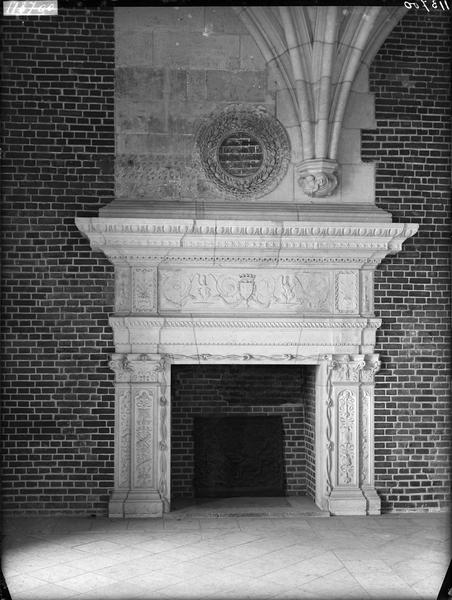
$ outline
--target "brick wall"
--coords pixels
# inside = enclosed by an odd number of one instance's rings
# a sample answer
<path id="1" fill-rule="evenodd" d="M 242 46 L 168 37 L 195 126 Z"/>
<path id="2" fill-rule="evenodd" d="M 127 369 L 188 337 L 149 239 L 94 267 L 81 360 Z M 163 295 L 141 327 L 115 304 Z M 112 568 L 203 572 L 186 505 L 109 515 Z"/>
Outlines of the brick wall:
<path id="1" fill-rule="evenodd" d="M 3 418 L 3 510 L 106 513 L 108 492 L 113 486 L 113 375 L 106 364 L 114 346 L 107 318 L 113 309 L 113 269 L 101 253 L 93 253 L 74 225 L 75 216 L 96 216 L 98 209 L 113 199 L 113 68 L 113 13 L 111 9 L 61 10 L 57 17 L 4 18 L 3 23 L 3 244 Z M 450 110 L 449 80 L 450 48 L 448 14 L 441 12 L 412 11 L 405 16 L 378 54 L 371 69 L 371 86 L 376 96 L 377 130 L 363 132 L 363 159 L 377 162 L 377 204 L 393 213 L 395 222 L 420 222 L 419 234 L 407 240 L 401 253 L 386 259 L 376 273 L 376 314 L 384 319 L 376 341 L 384 365 L 377 377 L 376 416 L 376 484 L 386 510 L 437 510 L 445 505 L 449 483 L 449 338 L 450 320 L 449 190 L 450 158 L 448 117 Z M 242 64 L 251 72 L 259 72 L 262 65 L 250 62 L 253 51 L 245 51 Z M 210 73 L 210 86 L 227 77 L 227 68 Z M 235 78 L 228 100 L 238 100 L 241 78 Z M 245 30 L 240 32 L 243 49 L 250 43 Z M 191 94 L 198 89 L 195 80 L 190 78 Z M 188 111 L 189 102 L 174 105 Z"/>
<path id="2" fill-rule="evenodd" d="M 438 510 L 446 505 L 449 490 L 450 420 L 449 372 L 450 358 L 450 187 L 450 16 L 440 10 L 429 12 L 412 10 L 406 14 L 379 52 L 371 67 L 370 82 L 376 97 L 377 130 L 364 132 L 362 136 L 363 160 L 377 160 L 377 205 L 391 212 L 395 222 L 416 222 L 420 224 L 418 234 L 406 241 L 400 254 L 386 259 L 376 272 L 375 311 L 384 321 L 378 332 L 376 352 L 381 354 L 382 368 L 376 379 L 375 437 L 376 443 L 375 465 L 376 485 L 385 511 Z"/>
<path id="3" fill-rule="evenodd" d="M 291 366 L 249 365 L 245 366 L 217 365 L 207 366 L 177 365 L 172 367 L 171 394 L 171 427 L 172 431 L 171 446 L 172 498 L 193 496 L 194 457 L 193 418 L 197 416 L 219 415 L 226 416 L 249 415 L 281 415 L 283 422 L 284 471 L 287 495 L 297 495 L 306 493 L 306 456 L 304 403 L 306 399 L 305 368 L 298 368 Z"/>
<path id="4" fill-rule="evenodd" d="M 222 168 L 228 173 L 234 176 L 248 176 L 254 174 L 259 168 L 262 163 L 263 157 L 263 153 L 262 148 L 258 140 L 243 132 L 239 132 L 231 135 L 221 143 L 218 153 L 218 161 Z"/>
<path id="5" fill-rule="evenodd" d="M 108 493 L 113 484 L 113 377 L 107 366 L 108 354 L 113 351 L 112 336 L 106 317 L 112 312 L 112 268 L 103 256 L 94 253 L 75 227 L 74 217 L 96 215 L 99 208 L 113 199 L 114 132 L 113 127 L 113 10 L 66 10 L 60 7 L 59 16 L 4 18 L 2 36 L 4 51 L 2 65 L 4 139 L 3 170 L 3 397 L 2 401 L 3 477 L 3 509 L 19 511 L 105 513 Z"/>

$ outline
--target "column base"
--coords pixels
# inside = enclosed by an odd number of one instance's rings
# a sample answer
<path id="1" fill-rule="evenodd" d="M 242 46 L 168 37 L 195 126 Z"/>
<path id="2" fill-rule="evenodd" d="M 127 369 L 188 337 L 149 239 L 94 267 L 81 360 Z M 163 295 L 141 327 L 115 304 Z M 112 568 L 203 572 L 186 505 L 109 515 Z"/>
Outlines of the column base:
<path id="1" fill-rule="evenodd" d="M 141 518 L 162 517 L 163 511 L 163 503 L 159 493 L 155 490 L 144 491 L 130 490 L 120 491 L 113 491 L 109 502 L 108 513 L 109 518 Z"/>
<path id="2" fill-rule="evenodd" d="M 109 501 L 108 512 L 108 518 L 124 518 L 124 503 L 127 498 L 129 491 L 127 490 L 124 491 L 120 490 L 113 490 Z"/>
<path id="3" fill-rule="evenodd" d="M 362 491 L 366 499 L 367 503 L 367 508 L 366 513 L 369 515 L 381 515 L 381 500 L 376 491 L 374 487 L 368 486 L 362 486 Z"/>
<path id="4" fill-rule="evenodd" d="M 163 503 L 159 493 L 155 490 L 141 491 L 131 490 L 128 495 L 124 503 L 124 518 L 141 518 L 162 517 L 163 513 Z"/>
<path id="5" fill-rule="evenodd" d="M 328 505 L 328 509 L 332 515 L 342 516 L 343 515 L 366 515 L 367 502 L 362 492 L 359 488 L 335 488 L 330 495 Z"/>

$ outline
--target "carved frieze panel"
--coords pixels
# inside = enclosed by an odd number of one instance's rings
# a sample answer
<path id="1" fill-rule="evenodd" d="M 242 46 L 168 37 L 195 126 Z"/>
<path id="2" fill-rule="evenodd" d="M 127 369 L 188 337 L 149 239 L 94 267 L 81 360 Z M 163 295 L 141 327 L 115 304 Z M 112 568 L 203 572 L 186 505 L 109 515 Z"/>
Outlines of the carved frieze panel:
<path id="1" fill-rule="evenodd" d="M 117 454 L 118 452 L 118 468 L 117 472 L 118 480 L 118 486 L 128 488 L 130 484 L 131 434 L 131 415 L 130 390 L 128 386 L 126 387 L 117 387 L 116 392 L 117 411 L 119 424 Z"/>
<path id="2" fill-rule="evenodd" d="M 154 425 L 153 421 L 154 403 L 154 390 L 150 389 L 134 389 L 133 398 L 135 413 L 135 424 L 134 483 L 134 488 L 147 488 L 152 487 L 153 479 L 153 463 L 154 459 L 153 452 L 154 433 L 153 429 Z"/>
<path id="3" fill-rule="evenodd" d="M 349 485 L 355 482 L 356 475 L 355 471 L 356 449 L 355 433 L 356 421 L 356 394 L 354 390 L 348 389 L 343 389 L 337 395 L 338 425 L 338 481 L 339 485 Z"/>
<path id="4" fill-rule="evenodd" d="M 132 267 L 132 277 L 133 281 L 132 292 L 132 308 L 133 312 L 144 313 L 152 313 L 156 311 L 156 296 L 157 292 L 156 285 L 157 278 L 156 273 L 156 268 L 146 267 L 140 267 Z"/>
<path id="5" fill-rule="evenodd" d="M 115 312 L 123 312 L 130 311 L 131 305 L 131 282 L 130 267 L 126 266 L 116 266 L 115 271 Z"/>
<path id="6" fill-rule="evenodd" d="M 336 310 L 341 313 L 358 313 L 358 280 L 357 273 L 352 271 L 347 272 L 340 272 L 336 273 L 335 292 L 335 300 Z"/>
<path id="7" fill-rule="evenodd" d="M 248 311 L 260 311 L 265 310 L 281 313 L 330 313 L 332 309 L 331 274 L 325 271 L 285 271 L 277 273 L 270 270 L 248 270 L 242 272 L 238 269 L 196 270 L 169 269 L 160 271 L 159 290 L 159 302 L 160 310 L 182 310 L 192 312 L 218 311 L 225 312 L 240 309 Z"/>

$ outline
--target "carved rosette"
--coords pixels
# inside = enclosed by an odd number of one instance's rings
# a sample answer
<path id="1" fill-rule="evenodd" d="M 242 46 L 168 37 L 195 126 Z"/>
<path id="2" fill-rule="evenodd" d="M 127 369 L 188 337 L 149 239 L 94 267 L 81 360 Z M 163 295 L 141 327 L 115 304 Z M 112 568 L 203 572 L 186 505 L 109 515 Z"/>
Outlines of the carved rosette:
<path id="1" fill-rule="evenodd" d="M 231 104 L 222 110 L 209 116 L 199 128 L 196 134 L 196 142 L 202 167 L 208 179 L 219 189 L 227 193 L 240 198 L 258 198 L 268 193 L 274 189 L 286 174 L 290 160 L 290 145 L 288 136 L 284 128 L 278 120 L 267 112 L 266 108 L 262 106 L 253 106 L 238 104 Z M 225 171 L 222 167 L 219 160 L 219 150 L 222 143 L 227 137 L 240 133 L 244 133 L 257 140 L 261 147 L 263 159 L 257 171 L 249 175 L 235 176 Z"/>
<path id="2" fill-rule="evenodd" d="M 153 418 L 154 394 L 152 390 L 144 389 L 136 390 L 134 395 L 135 411 L 135 443 L 134 488 L 148 488 L 152 487 L 153 475 Z"/>
<path id="3" fill-rule="evenodd" d="M 329 196 L 333 194 L 336 189 L 338 184 L 337 167 L 337 162 L 326 159 L 309 159 L 297 166 L 298 182 L 305 194 L 311 197 L 318 198 Z"/>
<path id="4" fill-rule="evenodd" d="M 117 394 L 117 409 L 119 417 L 118 448 L 117 447 L 118 457 L 118 483 L 119 487 L 129 488 L 130 483 L 130 463 L 131 453 L 130 449 L 131 439 L 131 430 L 130 432 L 131 421 L 130 390 L 127 388 L 118 388 L 116 392 Z"/>
<path id="5" fill-rule="evenodd" d="M 338 473 L 338 481 L 339 485 L 349 485 L 354 482 L 355 476 L 355 437 L 354 432 L 356 416 L 356 396 L 353 390 L 345 389 L 338 393 L 337 397 L 338 411 L 338 436 L 339 440 L 338 459 L 339 472 Z"/>

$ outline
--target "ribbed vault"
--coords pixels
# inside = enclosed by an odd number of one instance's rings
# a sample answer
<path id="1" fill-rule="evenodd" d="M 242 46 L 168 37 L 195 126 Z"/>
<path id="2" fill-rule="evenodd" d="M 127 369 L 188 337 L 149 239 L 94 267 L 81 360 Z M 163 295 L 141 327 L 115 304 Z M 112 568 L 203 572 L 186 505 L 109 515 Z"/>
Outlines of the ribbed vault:
<path id="1" fill-rule="evenodd" d="M 305 193 L 311 196 L 326 196 L 332 194 L 337 186 L 337 158 L 338 144 L 347 103 L 353 83 L 362 64 L 369 65 L 378 50 L 388 35 L 406 11 L 405 7 L 379 6 L 250 6 L 234 8 L 256 42 L 274 77 L 279 89 L 288 91 L 291 118 L 297 125 L 295 154 L 301 155 L 302 160 L 298 167 L 298 180 Z"/>

